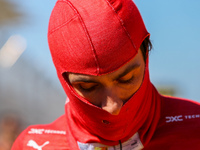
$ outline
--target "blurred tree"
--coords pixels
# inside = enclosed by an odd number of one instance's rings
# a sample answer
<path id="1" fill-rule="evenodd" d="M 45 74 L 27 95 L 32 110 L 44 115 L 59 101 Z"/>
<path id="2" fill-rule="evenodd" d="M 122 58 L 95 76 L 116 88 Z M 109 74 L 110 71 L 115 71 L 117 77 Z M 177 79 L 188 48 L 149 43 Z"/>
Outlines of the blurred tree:
<path id="1" fill-rule="evenodd" d="M 22 21 L 25 15 L 23 12 L 19 11 L 18 6 L 11 1 L 9 0 L 0 0 L 0 27 L 3 28 L 1 27 L 14 26 L 18 25 L 23 22 Z"/>
<path id="2" fill-rule="evenodd" d="M 15 27 L 22 24 L 24 22 L 25 16 L 26 14 L 19 9 L 20 8 L 17 4 L 10 0 L 0 0 L 0 49 L 6 41 L 10 35 L 9 34 L 9 30 L 13 27 Z"/>

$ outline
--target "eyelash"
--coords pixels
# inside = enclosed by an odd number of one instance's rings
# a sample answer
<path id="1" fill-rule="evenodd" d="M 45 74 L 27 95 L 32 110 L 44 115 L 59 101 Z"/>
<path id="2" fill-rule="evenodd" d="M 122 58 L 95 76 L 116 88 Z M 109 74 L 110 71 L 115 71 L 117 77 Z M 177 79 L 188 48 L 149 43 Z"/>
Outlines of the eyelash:
<path id="1" fill-rule="evenodd" d="M 125 80 L 118 80 L 119 83 L 124 84 L 132 82 L 134 78 L 134 77 L 133 75 L 130 79 L 123 81 Z"/>
<path id="2" fill-rule="evenodd" d="M 85 92 L 92 92 L 94 89 L 95 91 L 95 89 L 98 85 L 93 86 L 87 89 L 83 88 L 80 84 L 79 86 L 79 89 Z M 134 76 L 129 79 L 124 81 L 122 80 L 121 80 L 116 81 L 120 84 L 128 84 L 132 82 L 134 78 Z"/>
<path id="3" fill-rule="evenodd" d="M 98 85 L 94 86 L 93 86 L 87 89 L 83 88 L 80 84 L 79 87 L 82 91 L 86 92 L 90 92 L 94 90 L 97 86 Z"/>

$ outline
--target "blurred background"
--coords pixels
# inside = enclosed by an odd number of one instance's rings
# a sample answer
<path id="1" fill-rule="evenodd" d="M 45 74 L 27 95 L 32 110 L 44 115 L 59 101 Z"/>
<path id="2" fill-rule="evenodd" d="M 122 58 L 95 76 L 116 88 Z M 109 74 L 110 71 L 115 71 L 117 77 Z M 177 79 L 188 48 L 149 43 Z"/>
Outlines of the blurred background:
<path id="1" fill-rule="evenodd" d="M 8 149 L 10 144 L 20 132 L 30 124 L 50 123 L 59 116 L 64 113 L 64 105 L 66 97 L 57 77 L 48 48 L 47 37 L 47 30 L 49 17 L 56 0 L 31 0 L 27 1 L 23 0 L 0 0 L 0 146 Z M 188 0 L 170 0 L 166 1 L 152 0 L 134 0 L 140 10 L 147 28 L 151 34 L 151 38 L 153 45 L 153 49 L 150 54 L 150 74 L 151 80 L 161 93 L 169 95 L 191 99 L 200 102 L 200 58 L 199 60 L 200 50 L 199 44 L 200 38 L 200 1 Z"/>

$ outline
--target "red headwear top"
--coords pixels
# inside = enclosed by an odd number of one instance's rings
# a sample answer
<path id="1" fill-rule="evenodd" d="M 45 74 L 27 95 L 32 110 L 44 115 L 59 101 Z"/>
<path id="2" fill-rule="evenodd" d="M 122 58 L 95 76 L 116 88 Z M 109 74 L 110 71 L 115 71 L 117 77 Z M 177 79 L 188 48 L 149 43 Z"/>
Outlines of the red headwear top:
<path id="1" fill-rule="evenodd" d="M 149 34 L 146 29 L 140 14 L 137 8 L 131 0 L 59 0 L 54 8 L 50 19 L 48 36 L 49 44 L 53 59 L 56 67 L 59 73 L 68 72 L 96 75 L 102 75 L 114 71 L 132 59 L 136 54 L 142 42 Z"/>
<path id="2" fill-rule="evenodd" d="M 140 132 L 141 141 L 145 144 L 148 142 L 152 135 L 160 115 L 156 115 L 155 110 L 159 111 L 159 105 L 157 101 L 158 95 L 156 91 L 149 80 L 148 61 L 147 61 L 144 79 L 141 87 L 122 108 L 118 116 L 114 116 L 91 104 L 77 94 L 63 76 L 63 73 L 69 72 L 92 75 L 100 75 L 109 73 L 114 71 L 121 67 L 132 59 L 136 55 L 141 44 L 145 38 L 149 36 L 149 34 L 146 29 L 141 16 L 135 4 L 130 0 L 58 0 L 53 10 L 50 18 L 48 36 L 49 45 L 53 60 L 60 80 L 70 101 L 66 105 L 66 114 L 68 125 L 68 138 L 70 145 L 75 145 L 74 142 L 78 141 L 83 143 L 92 142 L 98 142 L 109 145 L 113 145 L 117 144 L 119 140 L 126 141 L 136 132 Z M 102 123 L 102 120 L 106 120 L 111 123 L 107 125 Z"/>

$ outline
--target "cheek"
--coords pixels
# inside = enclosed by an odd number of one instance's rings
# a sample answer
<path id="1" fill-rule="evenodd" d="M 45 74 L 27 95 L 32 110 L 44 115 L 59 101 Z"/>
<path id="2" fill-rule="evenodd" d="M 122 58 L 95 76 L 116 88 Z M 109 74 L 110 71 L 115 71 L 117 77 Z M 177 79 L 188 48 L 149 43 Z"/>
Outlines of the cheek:
<path id="1" fill-rule="evenodd" d="M 125 101 L 129 99 L 136 93 L 140 86 L 138 85 L 134 85 L 136 84 L 128 86 L 125 90 L 124 87 L 122 90 L 121 87 L 118 91 L 120 99 L 123 99 L 121 100 Z"/>
<path id="2" fill-rule="evenodd" d="M 144 68 L 142 68 L 140 72 L 136 75 L 134 80 L 130 83 L 127 85 L 126 85 L 123 87 L 118 86 L 118 91 L 119 95 L 122 100 L 127 100 L 135 94 L 138 90 L 142 84 L 144 75 Z"/>
<path id="3" fill-rule="evenodd" d="M 87 93 L 79 91 L 80 90 L 75 89 L 76 93 L 92 104 L 99 107 L 101 106 L 101 102 L 103 98 L 103 94 L 104 95 L 102 91 L 101 90 L 101 89 L 96 90 L 92 92 Z"/>

